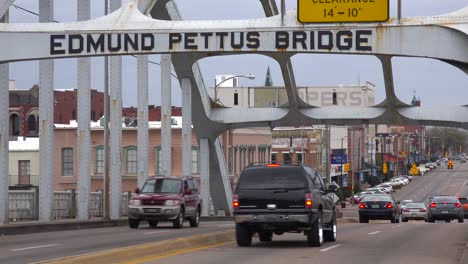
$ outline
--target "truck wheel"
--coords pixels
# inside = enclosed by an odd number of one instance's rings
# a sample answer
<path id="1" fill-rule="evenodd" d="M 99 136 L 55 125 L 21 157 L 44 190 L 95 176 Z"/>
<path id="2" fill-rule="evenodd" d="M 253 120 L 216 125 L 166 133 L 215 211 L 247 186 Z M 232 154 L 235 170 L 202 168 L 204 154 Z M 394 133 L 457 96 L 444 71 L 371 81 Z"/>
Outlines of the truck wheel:
<path id="1" fill-rule="evenodd" d="M 153 228 L 157 227 L 158 223 L 158 221 L 150 221 L 148 222 L 150 227 Z"/>
<path id="2" fill-rule="evenodd" d="M 319 247 L 322 245 L 323 241 L 323 233 L 322 218 L 321 214 L 319 214 L 318 219 L 312 224 L 311 228 L 312 228 L 307 234 L 307 245 L 310 247 Z"/>
<path id="3" fill-rule="evenodd" d="M 369 219 L 365 218 L 367 217 L 360 216 L 359 219 L 359 223 L 369 223 Z"/>
<path id="4" fill-rule="evenodd" d="M 138 228 L 140 221 L 136 219 L 130 218 L 128 218 L 129 227 L 133 229 L 134 229 Z"/>
<path id="5" fill-rule="evenodd" d="M 198 227 L 199 225 L 200 219 L 200 215 L 201 213 L 200 208 L 198 208 L 196 214 L 193 218 L 190 219 L 190 226 L 193 227 Z"/>
<path id="6" fill-rule="evenodd" d="M 184 219 L 185 215 L 184 214 L 184 209 L 185 208 L 181 207 L 179 213 L 179 214 L 176 219 L 173 220 L 173 227 L 177 229 L 179 229 L 183 227 Z"/>
<path id="7" fill-rule="evenodd" d="M 259 240 L 263 242 L 271 242 L 272 240 L 273 233 L 268 231 L 262 231 L 264 232 L 259 232 Z"/>
<path id="8" fill-rule="evenodd" d="M 333 218 L 330 224 L 330 226 L 331 230 L 324 230 L 324 241 L 327 242 L 334 242 L 336 241 L 337 233 L 336 216 L 336 212 L 333 213 Z"/>
<path id="9" fill-rule="evenodd" d="M 251 246 L 252 240 L 252 234 L 248 228 L 247 226 L 240 224 L 236 224 L 236 241 L 238 246 L 242 247 L 246 247 Z"/>

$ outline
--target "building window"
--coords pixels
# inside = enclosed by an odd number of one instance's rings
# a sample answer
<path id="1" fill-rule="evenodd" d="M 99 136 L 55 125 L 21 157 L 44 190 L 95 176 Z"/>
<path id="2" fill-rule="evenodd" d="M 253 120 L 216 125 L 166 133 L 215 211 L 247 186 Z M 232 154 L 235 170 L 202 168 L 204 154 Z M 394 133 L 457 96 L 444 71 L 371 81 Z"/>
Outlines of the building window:
<path id="1" fill-rule="evenodd" d="M 234 105 L 238 105 L 239 104 L 238 101 L 238 94 L 236 91 L 234 94 Z"/>
<path id="2" fill-rule="evenodd" d="M 18 163 L 18 184 L 22 185 L 26 185 L 30 184 L 30 160 L 19 160 Z"/>
<path id="3" fill-rule="evenodd" d="M 291 163 L 291 153 L 282 153 L 283 157 L 283 162 L 286 163 Z"/>
<path id="4" fill-rule="evenodd" d="M 10 135 L 14 136 L 18 136 L 20 131 L 20 121 L 19 116 L 15 113 L 10 116 Z"/>
<path id="5" fill-rule="evenodd" d="M 337 92 L 335 91 L 334 90 L 332 95 L 333 97 L 333 105 L 337 105 Z"/>
<path id="6" fill-rule="evenodd" d="M 126 169 L 126 173 L 129 174 L 136 174 L 137 172 L 137 147 L 135 146 L 129 146 L 125 148 L 126 162 L 125 161 Z"/>
<path id="7" fill-rule="evenodd" d="M 296 152 L 297 162 L 298 163 L 303 163 L 303 153 L 301 152 L 297 153 Z"/>
<path id="8" fill-rule="evenodd" d="M 155 149 L 155 171 L 156 175 L 162 175 L 162 159 L 161 150 L 161 146 L 157 146 Z"/>
<path id="9" fill-rule="evenodd" d="M 200 152 L 199 147 L 193 146 L 192 147 L 192 174 L 199 174 L 199 160 Z"/>
<path id="10" fill-rule="evenodd" d="M 272 163 L 277 162 L 277 153 L 271 153 L 271 161 Z"/>
<path id="11" fill-rule="evenodd" d="M 35 132 L 36 130 L 36 119 L 34 115 L 30 115 L 28 118 L 28 127 L 30 132 Z"/>
<path id="12" fill-rule="evenodd" d="M 65 176 L 73 176 L 73 149 L 71 148 L 62 148 L 62 175 Z"/>
<path id="13" fill-rule="evenodd" d="M 103 146 L 99 146 L 95 148 L 95 174 L 103 174 L 104 172 L 104 148 Z"/>

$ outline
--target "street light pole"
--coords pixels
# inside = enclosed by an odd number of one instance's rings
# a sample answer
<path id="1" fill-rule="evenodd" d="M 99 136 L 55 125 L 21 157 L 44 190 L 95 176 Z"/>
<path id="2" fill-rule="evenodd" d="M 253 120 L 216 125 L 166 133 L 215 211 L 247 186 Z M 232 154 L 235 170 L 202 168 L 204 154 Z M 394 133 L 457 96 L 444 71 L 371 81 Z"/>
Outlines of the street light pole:
<path id="1" fill-rule="evenodd" d="M 255 75 L 249 74 L 245 75 L 235 75 L 225 79 L 218 83 L 217 84 L 216 79 L 215 77 L 214 84 L 215 84 L 214 89 L 214 99 L 217 103 L 219 101 L 217 91 L 218 87 L 223 83 L 229 80 L 240 77 L 247 78 L 251 80 L 255 79 Z"/>

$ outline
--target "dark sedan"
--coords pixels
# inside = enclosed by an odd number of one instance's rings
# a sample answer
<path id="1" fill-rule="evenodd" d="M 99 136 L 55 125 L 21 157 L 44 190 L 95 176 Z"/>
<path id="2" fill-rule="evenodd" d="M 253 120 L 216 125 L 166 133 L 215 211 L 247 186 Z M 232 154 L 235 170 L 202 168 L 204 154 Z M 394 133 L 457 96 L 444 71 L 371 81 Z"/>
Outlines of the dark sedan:
<path id="1" fill-rule="evenodd" d="M 440 197 L 435 197 L 429 205 L 429 222 L 433 223 L 437 220 L 444 220 L 449 223 L 451 220 L 458 219 L 459 224 L 464 222 L 464 213 L 462 205 L 459 200 L 454 196 L 438 196 Z"/>
<path id="2" fill-rule="evenodd" d="M 400 215 L 401 214 L 399 206 L 399 202 L 396 202 L 392 196 L 387 194 L 375 194 L 373 195 L 366 195 L 361 201 L 359 205 L 359 219 L 360 223 L 367 223 L 370 221 L 368 220 L 377 219 L 389 220 L 393 223 L 399 223 Z"/>

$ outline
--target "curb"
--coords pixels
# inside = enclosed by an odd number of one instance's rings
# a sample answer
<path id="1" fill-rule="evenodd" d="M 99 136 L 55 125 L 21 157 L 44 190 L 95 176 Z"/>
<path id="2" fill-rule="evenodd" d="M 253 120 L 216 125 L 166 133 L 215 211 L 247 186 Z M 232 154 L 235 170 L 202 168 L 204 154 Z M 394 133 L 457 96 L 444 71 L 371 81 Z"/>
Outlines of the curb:
<path id="1" fill-rule="evenodd" d="M 161 257 L 180 253 L 207 247 L 224 244 L 235 240 L 234 230 L 192 236 L 185 238 L 181 238 L 154 243 L 149 243 L 141 245 L 133 246 L 87 254 L 56 259 L 38 262 L 35 264 L 41 264 L 45 263 L 52 264 L 86 264 L 119 263 L 139 263 L 153 260 Z"/>
<path id="2" fill-rule="evenodd" d="M 123 226 L 128 225 L 127 218 L 123 218 L 116 220 L 104 220 L 100 219 L 92 220 L 76 220 L 72 219 L 68 220 L 52 222 L 28 222 L 7 224 L 2 226 L 0 224 L 0 236 L 27 234 L 46 232 L 64 231 L 86 229 L 99 228 L 110 227 Z M 201 222 L 226 221 L 233 221 L 233 218 L 228 216 L 208 216 L 206 217 L 201 217 Z"/>

